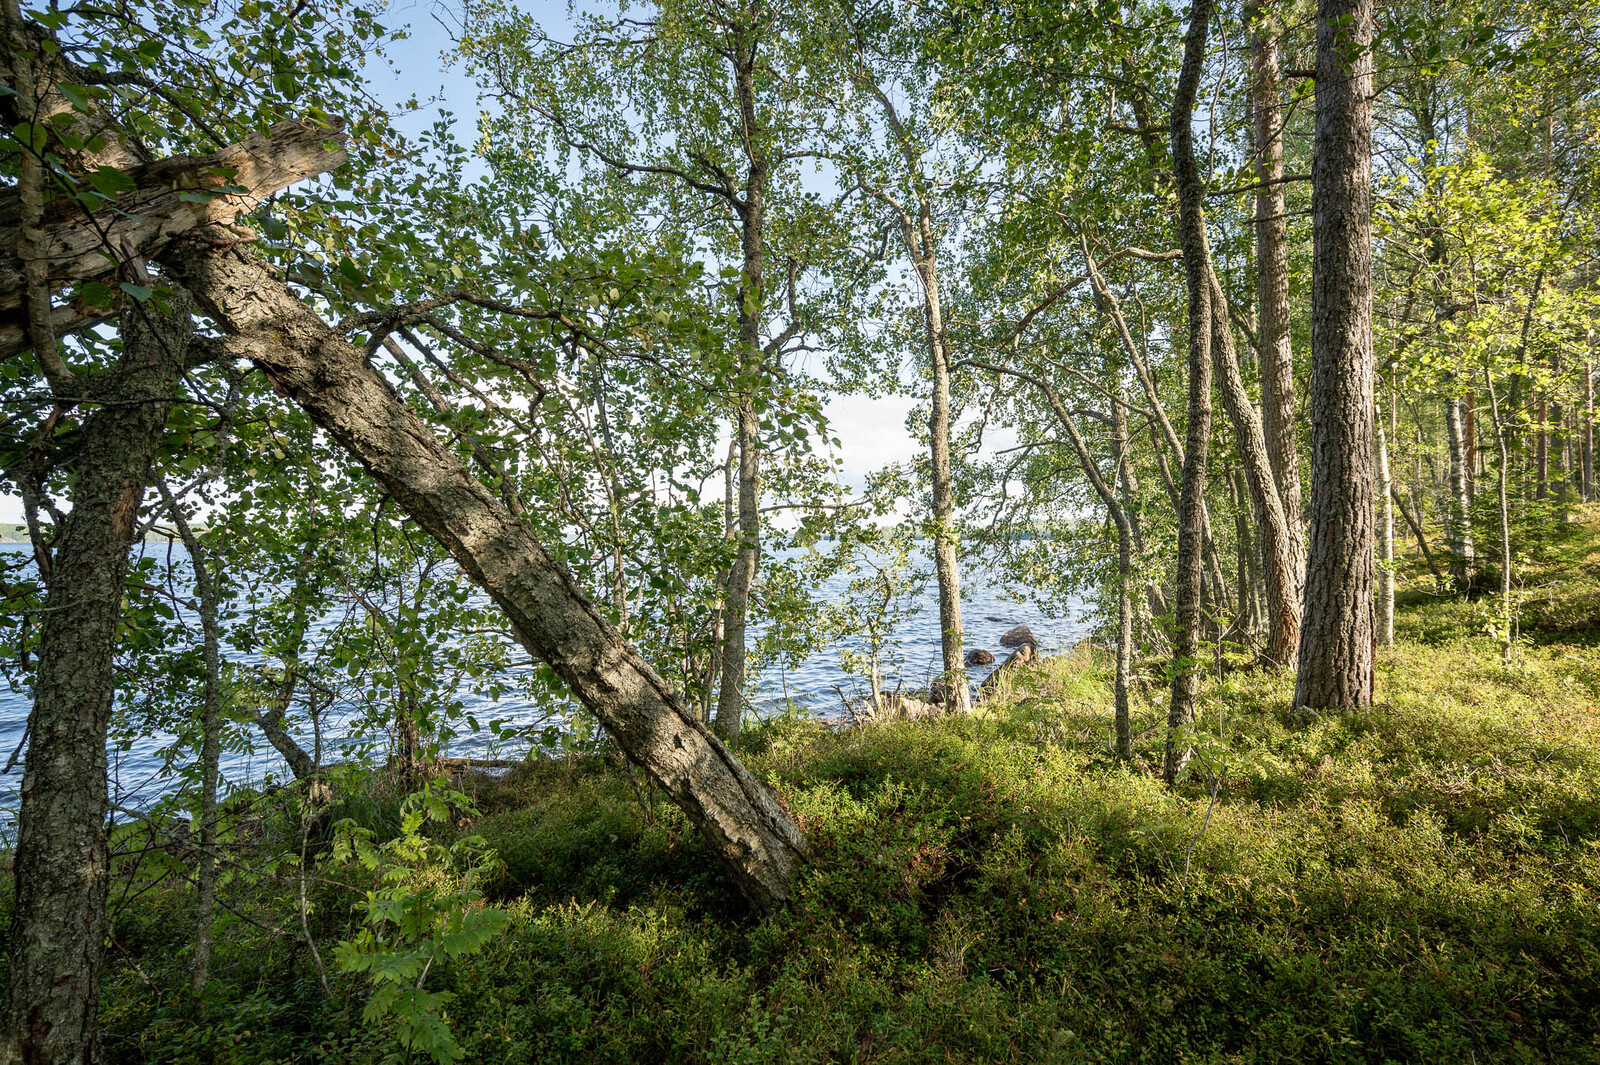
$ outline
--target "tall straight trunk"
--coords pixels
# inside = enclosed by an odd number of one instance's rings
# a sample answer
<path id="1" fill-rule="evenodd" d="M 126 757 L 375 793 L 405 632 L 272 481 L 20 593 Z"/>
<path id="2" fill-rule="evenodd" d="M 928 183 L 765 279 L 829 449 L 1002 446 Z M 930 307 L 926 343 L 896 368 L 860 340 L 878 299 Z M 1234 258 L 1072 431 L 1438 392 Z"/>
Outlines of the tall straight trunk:
<path id="1" fill-rule="evenodd" d="M 1134 520 L 1134 493 L 1133 460 L 1128 452 L 1128 406 L 1123 399 L 1122 371 L 1107 360 L 1107 376 L 1112 377 L 1112 404 L 1110 408 L 1110 458 L 1112 462 L 1112 489 L 1120 489 L 1120 521 L 1116 512 L 1111 516 L 1117 525 L 1117 663 L 1112 681 L 1118 762 L 1133 764 L 1133 707 L 1128 690 L 1133 669 L 1133 543 L 1139 536 L 1139 527 Z"/>
<path id="2" fill-rule="evenodd" d="M 730 35 L 737 105 L 748 164 L 743 198 L 737 202 L 742 258 L 737 314 L 741 359 L 741 380 L 738 393 L 735 437 L 739 446 L 738 511 L 740 547 L 730 574 L 725 610 L 722 676 L 716 713 L 716 728 L 731 740 L 739 736 L 746 699 L 746 645 L 749 598 L 759 563 L 760 527 L 759 496 L 760 453 L 759 420 L 753 397 L 764 371 L 762 337 L 765 301 L 765 210 L 770 170 L 769 160 L 754 140 L 758 129 L 755 98 L 756 47 L 746 26 L 738 25 Z"/>
<path id="3" fill-rule="evenodd" d="M 888 130 L 900 152 L 907 180 L 915 194 L 915 204 L 903 204 L 881 189 L 876 194 L 892 208 L 901 223 L 902 239 L 922 289 L 926 344 L 932 385 L 929 425 L 933 541 L 941 636 L 942 671 L 940 681 L 949 711 L 970 712 L 970 693 L 964 658 L 964 637 L 959 570 L 959 538 L 957 532 L 950 444 L 952 362 L 948 334 L 943 318 L 942 292 L 938 268 L 938 244 L 933 223 L 934 201 L 923 170 L 923 160 L 890 97 L 882 91 L 870 71 L 860 70 L 857 76 L 880 104 Z"/>
<path id="4" fill-rule="evenodd" d="M 1379 565 L 1377 570 L 1376 629 L 1378 646 L 1391 647 L 1394 639 L 1395 584 L 1394 559 L 1394 521 L 1391 474 L 1387 440 L 1388 436 L 1380 418 L 1376 430 L 1379 521 Z M 1391 396 L 1390 409 L 1391 424 L 1393 417 L 1393 402 Z"/>
<path id="5" fill-rule="evenodd" d="M 216 862 L 217 806 L 222 721 L 218 593 L 206 553 L 165 480 L 158 477 L 156 483 L 164 504 L 190 558 L 202 636 L 204 675 L 201 714 L 202 735 L 199 852 L 196 868 L 196 927 L 191 972 L 191 994 L 198 1001 L 208 984 L 213 922 L 216 904 L 217 866 Z"/>
<path id="6" fill-rule="evenodd" d="M 1498 451 L 1497 484 L 1497 506 L 1500 530 L 1501 552 L 1500 566 L 1501 572 L 1500 588 L 1502 609 L 1501 628 L 1501 648 L 1503 665 L 1509 667 L 1512 663 L 1514 608 L 1512 597 L 1512 557 L 1507 480 L 1510 459 L 1506 439 L 1506 430 L 1501 417 L 1496 389 L 1490 372 L 1485 368 L 1484 378 L 1489 395 Z"/>
<path id="7" fill-rule="evenodd" d="M 1115 753 L 1118 760 L 1131 765 L 1133 758 L 1130 687 L 1134 633 L 1133 590 L 1133 560 L 1135 529 L 1132 519 L 1133 507 L 1132 478 L 1127 413 L 1119 374 L 1113 405 L 1113 432 L 1112 436 L 1114 487 L 1120 486 L 1122 520 L 1116 521 L 1118 552 L 1117 575 L 1117 629 L 1114 674 L 1114 715 Z"/>
<path id="8" fill-rule="evenodd" d="M 58 538 L 40 630 L 29 745 L 23 777 L 14 863 L 16 882 L 0 1060 L 74 1065 L 99 1061 L 96 1026 L 101 961 L 107 927 L 108 851 L 105 822 L 108 801 L 106 743 L 113 697 L 113 658 L 129 550 L 152 462 L 164 432 L 191 326 L 185 298 L 173 298 L 170 318 L 147 305 L 135 305 L 123 319 L 123 351 L 115 369 L 97 379 L 102 405 L 84 417 L 73 462 L 72 506 Z"/>
<path id="9" fill-rule="evenodd" d="M 1541 390 L 1538 400 L 1536 421 L 1538 426 L 1536 432 L 1536 476 L 1535 499 L 1544 500 L 1548 495 L 1549 463 L 1549 437 L 1547 421 L 1549 415 L 1547 394 Z"/>
<path id="10" fill-rule="evenodd" d="M 1255 241 L 1257 265 L 1258 340 L 1261 363 L 1262 420 L 1267 450 L 1292 539 L 1291 548 L 1297 569 L 1303 569 L 1302 507 L 1296 423 L 1296 392 L 1292 352 L 1283 149 L 1283 120 L 1277 40 L 1263 3 L 1257 6 L 1251 40 L 1251 96 L 1259 188 L 1255 198 Z"/>
<path id="11" fill-rule="evenodd" d="M 244 247 L 191 242 L 171 249 L 166 262 L 230 339 L 229 350 L 253 360 L 283 394 L 299 404 L 339 445 L 358 459 L 414 521 L 443 545 L 506 614 L 521 644 L 549 665 L 569 690 L 593 712 L 625 755 L 643 768 L 685 813 L 757 911 L 771 911 L 785 899 L 804 853 L 803 837 L 769 788 L 742 766 L 665 681 L 626 644 L 524 522 L 513 517 L 490 489 L 472 476 L 365 361 L 361 349 L 344 342 L 313 312 L 289 293 L 267 264 Z"/>
<path id="12" fill-rule="evenodd" d="M 720 581 L 722 596 L 716 604 L 713 616 L 713 650 L 709 657 L 701 700 L 701 718 L 708 725 L 712 723 L 712 712 L 724 657 L 726 613 L 726 590 L 730 582 L 731 569 L 722 573 Z M 723 466 L 724 486 L 724 538 L 731 542 L 737 540 L 735 516 L 735 468 L 738 454 L 736 438 L 731 437 Z"/>
<path id="13" fill-rule="evenodd" d="M 1594 454 L 1594 410 L 1593 367 L 1592 360 L 1586 360 L 1584 366 L 1584 414 L 1582 426 L 1582 498 L 1584 502 L 1592 502 L 1594 498 L 1593 460 Z"/>
<path id="14" fill-rule="evenodd" d="M 1294 706 L 1312 710 L 1369 706 L 1373 695 L 1374 609 L 1373 605 L 1375 364 L 1371 322 L 1371 122 L 1373 0 L 1317 0 L 1317 88 L 1312 202 L 1313 236 L 1311 423 L 1312 427 L 1312 475 L 1305 608 Z"/>
<path id="15" fill-rule="evenodd" d="M 929 207 L 924 203 L 919 219 L 919 242 L 924 253 L 917 268 L 922 281 L 933 389 L 929 419 L 935 563 L 937 577 L 943 669 L 942 678 L 948 707 L 952 712 L 970 712 L 970 697 L 963 650 L 964 639 L 953 479 L 950 450 L 951 363 L 943 318 Z"/>
<path id="16" fill-rule="evenodd" d="M 1183 734 L 1195 716 L 1201 680 L 1200 646 L 1202 619 L 1202 519 L 1211 427 L 1211 348 L 1213 303 L 1210 292 L 1209 248 L 1204 212 L 1204 189 L 1194 154 L 1192 115 L 1205 58 L 1213 0 L 1192 0 L 1182 65 L 1170 117 L 1170 139 L 1179 206 L 1179 231 L 1187 283 L 1188 367 L 1188 423 L 1178 515 L 1178 541 L 1175 608 L 1176 620 L 1171 689 L 1163 766 L 1163 780 L 1172 785 L 1187 763 L 1191 751 Z"/>
<path id="17" fill-rule="evenodd" d="M 758 564 L 759 536 L 759 420 L 749 395 L 740 398 L 735 418 L 735 440 L 738 450 L 737 509 L 738 550 L 730 570 L 723 614 L 722 670 L 715 719 L 716 728 L 730 740 L 739 736 L 745 703 L 747 618 L 750 594 Z"/>
<path id="18" fill-rule="evenodd" d="M 1467 459 L 1465 426 L 1462 414 L 1462 401 L 1455 396 L 1447 396 L 1445 402 L 1446 423 L 1449 452 L 1449 494 L 1445 524 L 1448 544 L 1451 552 L 1451 571 L 1459 589 L 1465 591 L 1475 575 L 1475 548 L 1471 523 L 1471 474 Z"/>

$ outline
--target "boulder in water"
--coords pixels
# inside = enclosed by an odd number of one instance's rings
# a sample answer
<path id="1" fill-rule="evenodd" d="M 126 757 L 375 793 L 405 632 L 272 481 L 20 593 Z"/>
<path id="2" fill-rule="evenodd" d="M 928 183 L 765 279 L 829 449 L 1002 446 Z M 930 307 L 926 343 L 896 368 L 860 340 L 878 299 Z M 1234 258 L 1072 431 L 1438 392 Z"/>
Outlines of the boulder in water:
<path id="1" fill-rule="evenodd" d="M 985 649 L 978 648 L 970 650 L 966 653 L 965 664 L 970 667 L 982 666 L 992 664 L 995 660 L 994 655 Z"/>
<path id="2" fill-rule="evenodd" d="M 1015 648 L 1026 645 L 1036 647 L 1037 642 L 1027 625 L 1017 625 L 1001 636 L 999 642 L 1002 647 Z"/>

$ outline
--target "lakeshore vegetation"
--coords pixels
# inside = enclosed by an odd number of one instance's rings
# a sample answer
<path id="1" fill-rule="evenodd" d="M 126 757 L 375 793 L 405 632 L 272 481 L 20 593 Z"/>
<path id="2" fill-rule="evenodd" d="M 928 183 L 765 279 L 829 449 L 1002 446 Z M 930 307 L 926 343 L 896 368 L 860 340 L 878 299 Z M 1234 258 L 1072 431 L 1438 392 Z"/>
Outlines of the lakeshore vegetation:
<path id="1" fill-rule="evenodd" d="M 652 0 L 545 10 L 500 0 L 442 5 L 437 55 L 384 10 L 335 0 L 137 0 L 38 6 L 0 0 L 0 482 L 24 547 L 0 553 L 0 673 L 30 713 L 5 772 L 21 774 L 0 897 L 6 916 L 0 1063 L 546 1061 L 1593 1061 L 1600 1052 L 1600 624 L 1593 364 L 1600 321 L 1600 9 L 1593 0 L 1217 0 L 895 4 L 870 0 Z M 979 689 L 961 588 L 977 564 L 1057 610 L 1087 599 L 1097 632 L 1068 654 L 1039 658 L 1027 631 Z M 834 646 L 858 681 L 842 728 L 790 707 L 754 713 L 759 677 Z M 916 458 L 861 455 L 841 417 L 877 402 L 906 410 Z M 931 684 L 904 689 L 897 632 L 925 602 L 942 638 Z M 157 740 L 153 798 L 125 801 L 107 750 Z M 380 67 L 427 85 L 443 63 L 473 100 L 380 99 Z M 229 779 L 226 754 L 271 753 L 271 779 Z M 483 711 L 507 693 L 548 713 L 538 725 Z M 491 741 L 522 756 L 489 767 L 456 754 Z"/>

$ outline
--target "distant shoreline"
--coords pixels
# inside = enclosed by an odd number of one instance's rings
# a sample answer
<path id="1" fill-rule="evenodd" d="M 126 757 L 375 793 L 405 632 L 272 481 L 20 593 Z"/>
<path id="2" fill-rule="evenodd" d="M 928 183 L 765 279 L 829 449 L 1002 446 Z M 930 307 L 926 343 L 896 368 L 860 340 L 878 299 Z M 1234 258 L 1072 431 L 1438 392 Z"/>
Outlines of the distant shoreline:
<path id="1" fill-rule="evenodd" d="M 31 544 L 26 525 L 10 523 L 0 524 L 0 544 Z M 164 543 L 169 542 L 175 542 L 176 538 L 152 532 L 144 538 L 144 542 Z"/>

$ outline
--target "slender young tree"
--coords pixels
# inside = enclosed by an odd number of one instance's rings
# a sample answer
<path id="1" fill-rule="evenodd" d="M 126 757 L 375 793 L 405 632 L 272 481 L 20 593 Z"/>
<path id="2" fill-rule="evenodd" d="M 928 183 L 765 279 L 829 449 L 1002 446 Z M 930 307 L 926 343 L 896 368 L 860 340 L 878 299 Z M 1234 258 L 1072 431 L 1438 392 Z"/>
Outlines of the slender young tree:
<path id="1" fill-rule="evenodd" d="M 1314 712 L 1370 705 L 1373 693 L 1374 604 L 1374 402 L 1375 364 L 1371 320 L 1372 254 L 1371 121 L 1373 0 L 1319 0 L 1317 18 L 1317 89 L 1313 183 L 1312 374 L 1311 378 L 1312 470 L 1305 604 L 1294 706 Z"/>

